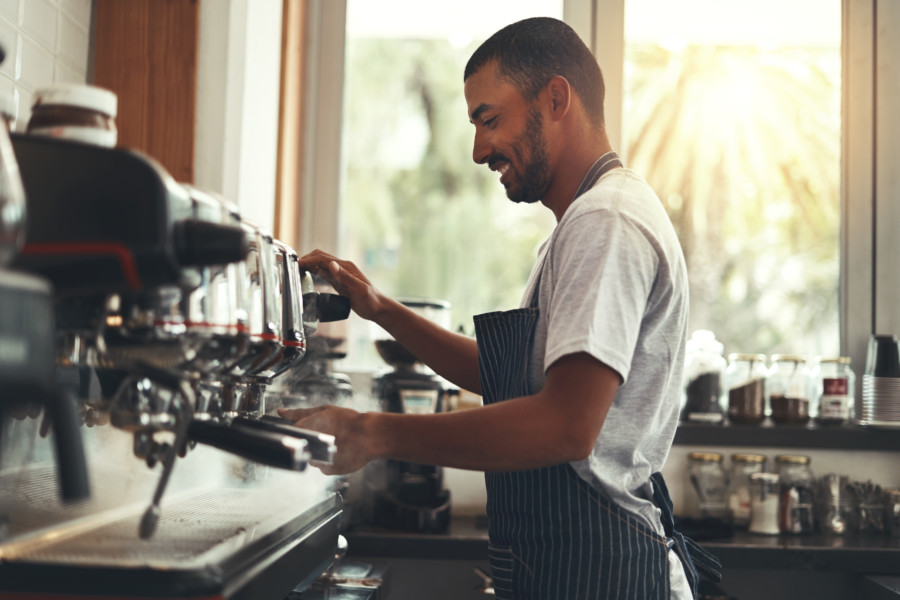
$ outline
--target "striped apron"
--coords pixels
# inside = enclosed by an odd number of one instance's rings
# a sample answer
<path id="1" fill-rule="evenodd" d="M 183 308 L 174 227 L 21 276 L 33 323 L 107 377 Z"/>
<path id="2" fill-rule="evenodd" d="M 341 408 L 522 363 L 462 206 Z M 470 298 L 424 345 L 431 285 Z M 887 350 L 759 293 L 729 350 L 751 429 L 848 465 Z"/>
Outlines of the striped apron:
<path id="1" fill-rule="evenodd" d="M 660 536 L 643 522 L 595 490 L 566 463 L 533 470 L 485 473 L 489 530 L 489 558 L 496 597 L 501 600 L 551 600 L 608 599 L 669 600 L 668 551 L 672 547 L 683 562 L 693 594 L 697 595 L 698 569 L 718 581 L 719 562 L 691 540 L 674 531 L 672 504 L 660 473 L 653 474 L 654 502 L 661 510 L 665 536 Z M 528 375 L 534 332 L 539 314 L 536 292 L 530 307 L 478 315 L 475 320 L 482 393 L 485 404 L 533 394 Z M 621 164 L 613 153 L 614 162 L 599 159 L 581 187 L 588 190 L 608 168 Z"/>

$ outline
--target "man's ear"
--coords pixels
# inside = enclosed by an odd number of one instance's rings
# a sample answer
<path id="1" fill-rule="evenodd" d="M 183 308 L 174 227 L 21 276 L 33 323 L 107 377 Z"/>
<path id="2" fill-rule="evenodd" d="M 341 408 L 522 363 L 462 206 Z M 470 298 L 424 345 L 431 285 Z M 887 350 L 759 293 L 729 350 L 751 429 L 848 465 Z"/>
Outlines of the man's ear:
<path id="1" fill-rule="evenodd" d="M 572 96 L 572 90 L 568 81 L 563 76 L 554 76 L 548 83 L 545 89 L 548 95 L 548 101 L 551 117 L 555 120 L 561 120 L 568 112 L 571 104 Z"/>

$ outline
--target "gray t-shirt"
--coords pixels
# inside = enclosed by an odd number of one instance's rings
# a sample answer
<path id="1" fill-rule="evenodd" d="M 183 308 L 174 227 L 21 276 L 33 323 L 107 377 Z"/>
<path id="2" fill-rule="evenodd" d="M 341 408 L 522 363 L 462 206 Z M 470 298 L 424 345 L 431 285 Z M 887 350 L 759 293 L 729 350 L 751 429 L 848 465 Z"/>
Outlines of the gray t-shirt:
<path id="1" fill-rule="evenodd" d="M 570 464 L 583 479 L 620 506 L 640 517 L 659 534 L 663 533 L 657 508 L 650 501 L 652 490 L 648 477 L 663 467 L 677 427 L 688 315 L 688 279 L 682 251 L 671 223 L 659 199 L 645 181 L 629 169 L 620 168 L 610 171 L 571 205 L 549 239 L 542 244 L 521 305 L 530 306 L 537 280 L 541 281 L 538 297 L 540 313 L 530 371 L 532 390 L 543 387 L 546 368 L 565 355 L 584 351 L 618 372 L 622 381 L 590 457 Z"/>

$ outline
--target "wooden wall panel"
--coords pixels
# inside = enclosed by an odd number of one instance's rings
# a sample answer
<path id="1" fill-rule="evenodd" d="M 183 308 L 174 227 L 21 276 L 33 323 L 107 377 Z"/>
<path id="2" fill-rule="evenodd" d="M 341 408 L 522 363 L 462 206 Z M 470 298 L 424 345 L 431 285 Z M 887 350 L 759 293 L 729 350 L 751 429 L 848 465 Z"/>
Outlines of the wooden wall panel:
<path id="1" fill-rule="evenodd" d="M 303 160 L 303 121 L 304 107 L 303 100 L 305 75 L 304 58 L 304 48 L 306 41 L 307 11 L 306 3 L 293 0 L 283 0 L 281 70 L 278 154 L 276 178 L 275 217 L 274 236 L 297 249 L 300 243 L 300 216 L 303 212 L 300 176 Z"/>
<path id="2" fill-rule="evenodd" d="M 94 38 L 94 84 L 116 92 L 119 100 L 117 121 L 120 146 L 140 150 L 160 162 L 177 181 L 193 183 L 199 24 L 200 0 L 96 0 Z"/>

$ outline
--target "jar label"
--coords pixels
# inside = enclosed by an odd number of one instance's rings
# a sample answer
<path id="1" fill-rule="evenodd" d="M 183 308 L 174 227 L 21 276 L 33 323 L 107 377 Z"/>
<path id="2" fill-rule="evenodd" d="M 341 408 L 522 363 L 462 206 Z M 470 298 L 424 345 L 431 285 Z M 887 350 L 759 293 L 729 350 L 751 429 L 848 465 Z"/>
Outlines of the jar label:
<path id="1" fill-rule="evenodd" d="M 29 129 L 29 134 L 81 142 L 94 145 L 106 147 L 115 147 L 117 142 L 117 132 L 114 130 L 107 130 L 94 127 L 68 125 L 64 126 L 36 127 Z"/>
<path id="2" fill-rule="evenodd" d="M 844 419 L 848 418 L 848 414 L 850 403 L 850 397 L 846 395 L 823 395 L 820 400 L 819 405 L 819 418 L 830 419 Z"/>
<path id="3" fill-rule="evenodd" d="M 845 396 L 849 393 L 848 388 L 848 378 L 822 378 L 823 392 L 824 395 L 841 395 Z"/>

